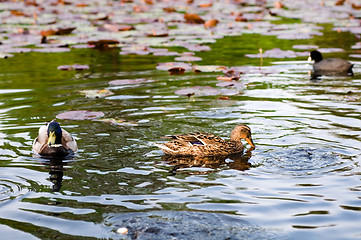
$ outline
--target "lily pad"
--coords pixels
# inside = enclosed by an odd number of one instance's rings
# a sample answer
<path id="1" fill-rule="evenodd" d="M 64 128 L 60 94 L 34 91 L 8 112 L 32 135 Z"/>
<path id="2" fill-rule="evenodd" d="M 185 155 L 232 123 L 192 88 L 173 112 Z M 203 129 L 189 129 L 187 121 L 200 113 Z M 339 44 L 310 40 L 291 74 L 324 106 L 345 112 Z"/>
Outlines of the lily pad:
<path id="1" fill-rule="evenodd" d="M 147 82 L 151 82 L 152 81 L 144 78 L 140 78 L 138 79 L 127 79 L 113 80 L 108 83 L 111 85 L 116 85 L 114 86 L 121 85 L 134 85 Z"/>
<path id="2" fill-rule="evenodd" d="M 220 72 L 226 69 L 228 68 L 224 66 L 210 65 L 202 65 L 204 66 L 198 65 L 193 65 L 192 67 L 194 72 Z"/>
<path id="3" fill-rule="evenodd" d="M 80 90 L 79 92 L 83 94 L 88 98 L 100 98 L 109 96 L 114 94 L 114 93 L 107 89 L 104 89 L 100 90 Z"/>
<path id="4" fill-rule="evenodd" d="M 254 54 L 247 54 L 244 56 L 251 58 L 262 58 L 260 57 L 267 58 L 294 58 L 300 56 L 307 56 L 310 54 L 307 52 L 297 52 L 290 50 L 282 50 L 278 48 L 273 48 L 275 49 L 268 50 L 261 54 L 262 53 Z"/>
<path id="5" fill-rule="evenodd" d="M 102 112 L 93 111 L 81 110 L 78 110 L 74 111 L 69 111 L 61 113 L 56 116 L 56 118 L 62 119 L 73 120 L 86 120 L 98 118 L 104 116 L 104 113 Z"/>
<path id="6" fill-rule="evenodd" d="M 169 62 L 165 63 L 158 63 L 156 68 L 159 70 L 170 71 L 171 71 L 178 68 L 179 69 L 184 69 L 184 71 L 190 70 L 192 69 L 191 64 L 182 62 Z"/>
<path id="7" fill-rule="evenodd" d="M 241 82 L 237 81 L 227 81 L 225 82 L 220 82 L 215 85 L 217 86 L 224 87 L 228 87 L 238 89 L 242 89 L 246 86 Z"/>
<path id="8" fill-rule="evenodd" d="M 202 60 L 202 58 L 194 56 L 185 55 L 181 55 L 183 56 L 177 57 L 174 59 L 177 61 L 183 61 L 187 62 L 200 61 Z"/>

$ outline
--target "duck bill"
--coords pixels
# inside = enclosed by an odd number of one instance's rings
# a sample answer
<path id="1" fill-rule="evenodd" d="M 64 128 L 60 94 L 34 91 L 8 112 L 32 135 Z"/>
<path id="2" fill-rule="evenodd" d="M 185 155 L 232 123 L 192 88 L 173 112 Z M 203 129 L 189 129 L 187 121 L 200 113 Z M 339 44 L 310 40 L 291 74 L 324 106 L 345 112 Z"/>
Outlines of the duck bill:
<path id="1" fill-rule="evenodd" d="M 55 144 L 56 138 L 55 132 L 49 132 L 48 141 L 48 145 L 50 146 Z"/>
<path id="2" fill-rule="evenodd" d="M 254 149 L 255 147 L 255 146 L 253 142 L 252 138 L 247 138 L 245 139 Z"/>

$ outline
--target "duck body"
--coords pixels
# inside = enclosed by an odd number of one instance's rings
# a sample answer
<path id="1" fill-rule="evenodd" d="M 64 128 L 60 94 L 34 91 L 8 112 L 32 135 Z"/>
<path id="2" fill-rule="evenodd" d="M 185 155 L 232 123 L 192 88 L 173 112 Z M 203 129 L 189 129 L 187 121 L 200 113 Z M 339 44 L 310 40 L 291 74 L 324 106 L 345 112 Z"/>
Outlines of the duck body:
<path id="1" fill-rule="evenodd" d="M 60 127 L 59 123 L 53 120 L 45 126 L 40 127 L 38 137 L 34 140 L 32 148 L 34 152 L 38 154 L 43 156 L 60 157 L 64 157 L 72 154 L 77 151 L 77 143 L 73 138 L 70 133 Z"/>
<path id="2" fill-rule="evenodd" d="M 353 76 L 353 72 L 352 70 L 353 64 L 343 59 L 337 58 L 331 58 L 323 59 L 322 55 L 320 52 L 316 51 L 312 51 L 310 54 L 310 59 L 315 61 L 313 65 L 313 67 L 314 75 L 321 76 L 319 75 L 334 76 Z"/>
<path id="3" fill-rule="evenodd" d="M 240 139 L 245 139 L 253 148 L 254 146 L 253 141 L 251 137 L 251 131 L 249 127 L 239 123 L 231 133 L 230 141 L 225 140 L 219 137 L 212 134 L 198 132 L 187 134 L 166 136 L 166 137 L 173 140 L 162 144 L 156 144 L 165 154 L 170 155 L 193 156 L 215 156 L 220 155 L 225 156 L 242 152 L 244 147 Z"/>

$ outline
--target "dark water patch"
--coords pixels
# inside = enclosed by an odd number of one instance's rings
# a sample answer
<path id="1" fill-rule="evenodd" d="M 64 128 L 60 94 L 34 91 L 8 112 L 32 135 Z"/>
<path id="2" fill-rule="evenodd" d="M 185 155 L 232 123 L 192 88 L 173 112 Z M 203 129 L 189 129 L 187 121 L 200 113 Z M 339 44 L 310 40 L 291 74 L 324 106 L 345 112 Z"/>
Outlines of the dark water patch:
<path id="1" fill-rule="evenodd" d="M 260 154 L 251 159 L 256 162 L 258 158 L 263 158 L 258 164 L 262 165 L 261 170 L 270 173 L 285 175 L 302 177 L 319 176 L 340 172 L 347 172 L 352 170 L 351 160 L 341 156 L 341 155 L 327 149 L 313 148 L 303 148 L 301 147 L 297 148 L 283 149 Z"/>
<path id="2" fill-rule="evenodd" d="M 105 216 L 104 225 L 109 226 L 114 232 L 121 228 L 128 228 L 128 235 L 123 235 L 119 234 L 118 238 L 129 239 L 165 240 L 172 239 L 231 239 L 279 239 L 280 236 L 275 233 L 262 228 L 256 225 L 246 221 L 237 216 L 215 213 L 176 211 L 153 211 L 155 212 L 136 213 L 109 214 Z"/>

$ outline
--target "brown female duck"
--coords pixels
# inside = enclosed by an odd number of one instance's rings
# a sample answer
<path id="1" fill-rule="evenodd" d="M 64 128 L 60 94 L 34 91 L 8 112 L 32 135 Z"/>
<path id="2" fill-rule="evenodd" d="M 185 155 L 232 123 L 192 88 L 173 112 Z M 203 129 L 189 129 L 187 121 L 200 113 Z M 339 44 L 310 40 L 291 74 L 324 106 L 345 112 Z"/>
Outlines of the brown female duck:
<path id="1" fill-rule="evenodd" d="M 229 142 L 219 137 L 212 134 L 204 133 L 199 132 L 181 135 L 175 135 L 167 136 L 165 137 L 174 140 L 161 144 L 156 144 L 165 154 L 172 155 L 195 156 L 205 156 L 228 155 L 243 152 L 244 147 L 240 139 L 245 139 L 253 148 L 255 147 L 253 141 L 251 137 L 251 129 L 247 126 L 242 124 L 238 124 L 231 133 Z"/>
<path id="2" fill-rule="evenodd" d="M 40 127 L 38 137 L 34 140 L 32 148 L 34 152 L 38 154 L 43 156 L 62 157 L 66 156 L 73 153 L 77 151 L 77 143 L 73 138 L 70 133 L 60 127 L 59 123 L 54 120 L 53 119 L 50 123 L 45 126 Z"/>

